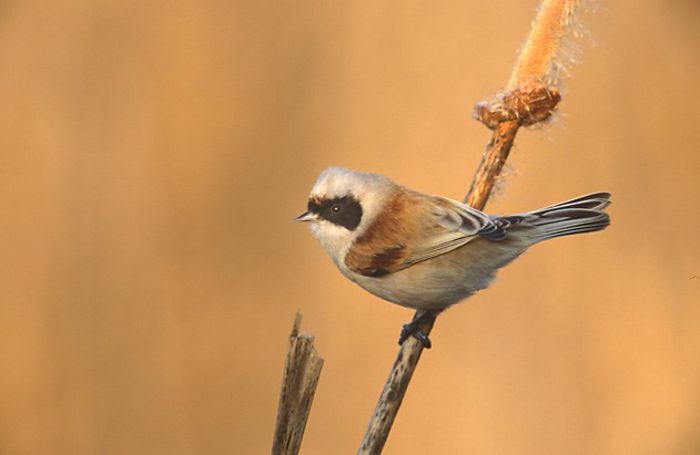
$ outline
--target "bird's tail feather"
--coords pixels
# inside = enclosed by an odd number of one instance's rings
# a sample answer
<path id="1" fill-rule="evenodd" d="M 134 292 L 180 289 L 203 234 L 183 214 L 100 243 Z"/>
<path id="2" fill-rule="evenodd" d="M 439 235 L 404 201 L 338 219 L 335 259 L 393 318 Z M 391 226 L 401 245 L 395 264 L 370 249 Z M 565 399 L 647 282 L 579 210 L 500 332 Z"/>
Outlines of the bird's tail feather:
<path id="1" fill-rule="evenodd" d="M 500 218 L 500 220 L 507 222 L 512 232 L 521 231 L 530 243 L 535 243 L 552 238 L 582 233 L 598 231 L 607 227 L 610 223 L 610 216 L 603 211 L 610 203 L 610 193 L 601 192 L 583 196 L 554 205 L 530 212 Z"/>

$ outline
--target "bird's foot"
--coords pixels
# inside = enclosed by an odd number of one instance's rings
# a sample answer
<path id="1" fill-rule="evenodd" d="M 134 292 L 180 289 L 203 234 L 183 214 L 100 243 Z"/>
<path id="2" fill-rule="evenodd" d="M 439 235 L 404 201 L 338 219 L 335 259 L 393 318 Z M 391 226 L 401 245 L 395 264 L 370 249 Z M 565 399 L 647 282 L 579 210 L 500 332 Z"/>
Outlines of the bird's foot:
<path id="1" fill-rule="evenodd" d="M 411 336 L 412 336 L 422 343 L 423 347 L 426 349 L 430 349 L 432 345 L 431 341 L 426 333 L 421 329 L 419 325 L 423 318 L 428 313 L 424 313 L 424 314 L 418 317 L 413 319 L 410 323 L 403 325 L 399 340 L 399 345 L 401 345 Z"/>

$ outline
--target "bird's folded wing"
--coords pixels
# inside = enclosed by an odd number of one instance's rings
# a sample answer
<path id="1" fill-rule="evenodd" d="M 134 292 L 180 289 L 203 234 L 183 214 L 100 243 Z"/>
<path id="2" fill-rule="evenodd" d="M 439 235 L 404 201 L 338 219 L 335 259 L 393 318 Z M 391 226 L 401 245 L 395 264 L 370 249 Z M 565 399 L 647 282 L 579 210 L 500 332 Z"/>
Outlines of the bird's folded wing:
<path id="1" fill-rule="evenodd" d="M 400 195 L 400 199 L 386 205 L 390 209 L 383 212 L 354 243 L 345 258 L 345 265 L 352 271 L 366 276 L 379 277 L 401 270 L 423 261 L 442 255 L 462 246 L 478 236 L 483 236 L 494 239 L 502 238 L 504 232 L 502 228 L 484 213 L 452 200 L 440 198 L 430 198 L 420 195 Z"/>

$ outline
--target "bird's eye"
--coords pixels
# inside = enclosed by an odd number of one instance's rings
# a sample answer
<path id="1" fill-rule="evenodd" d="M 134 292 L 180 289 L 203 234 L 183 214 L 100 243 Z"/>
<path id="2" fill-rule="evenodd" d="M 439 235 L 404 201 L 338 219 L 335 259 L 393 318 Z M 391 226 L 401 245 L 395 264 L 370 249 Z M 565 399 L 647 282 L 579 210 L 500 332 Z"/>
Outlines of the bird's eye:
<path id="1" fill-rule="evenodd" d="M 333 204 L 330 209 L 332 213 L 336 214 L 340 213 L 341 209 L 342 209 L 341 205 L 336 203 L 337 204 Z"/>

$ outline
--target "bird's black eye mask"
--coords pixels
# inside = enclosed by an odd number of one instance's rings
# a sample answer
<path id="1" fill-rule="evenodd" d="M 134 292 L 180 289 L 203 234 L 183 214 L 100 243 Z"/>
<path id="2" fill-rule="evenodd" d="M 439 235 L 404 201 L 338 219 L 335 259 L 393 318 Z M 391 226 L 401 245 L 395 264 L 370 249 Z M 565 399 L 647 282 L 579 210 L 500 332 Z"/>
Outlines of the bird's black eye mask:
<path id="1" fill-rule="evenodd" d="M 357 228 L 360 223 L 363 212 L 360 204 L 355 197 L 351 195 L 332 199 L 310 199 L 308 203 L 308 211 L 318 215 L 321 218 L 351 231 Z"/>

